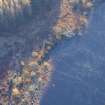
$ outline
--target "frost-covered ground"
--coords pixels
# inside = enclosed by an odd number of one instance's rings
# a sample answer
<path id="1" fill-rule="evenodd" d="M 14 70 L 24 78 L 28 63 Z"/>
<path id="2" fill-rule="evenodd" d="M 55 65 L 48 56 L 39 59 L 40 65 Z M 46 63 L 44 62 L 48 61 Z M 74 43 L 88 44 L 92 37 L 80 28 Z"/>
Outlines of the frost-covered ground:
<path id="1" fill-rule="evenodd" d="M 105 3 L 103 2 L 99 7 L 95 8 L 91 15 L 91 19 L 89 24 L 89 28 L 88 28 L 86 33 L 81 37 L 75 37 L 70 40 L 62 42 L 60 45 L 59 43 L 52 53 L 51 56 L 53 57 L 55 66 L 55 71 L 53 77 L 52 84 L 56 84 L 53 86 L 52 86 L 46 94 L 42 101 L 42 105 L 48 104 L 49 105 L 53 105 L 51 104 L 58 105 L 104 105 L 105 103 L 105 11 Z"/>
<path id="2" fill-rule="evenodd" d="M 55 40 L 57 40 L 61 39 L 65 36 L 70 37 L 73 35 L 77 35 L 79 33 L 81 36 L 81 30 L 85 29 L 85 25 L 87 26 L 88 21 L 91 17 L 90 16 L 91 7 L 93 7 L 93 3 L 89 0 L 82 1 L 84 0 L 77 1 L 75 0 L 74 1 L 70 0 L 63 0 L 63 2 L 59 0 L 47 0 L 45 1 L 41 0 L 37 1 L 33 1 L 31 5 L 32 8 L 31 15 L 26 14 L 26 12 L 22 10 L 22 15 L 18 15 L 18 19 L 15 20 L 15 24 L 12 25 L 10 20 L 9 19 L 10 23 L 6 22 L 4 26 L 1 28 L 0 33 L 0 70 L 1 74 L 0 76 L 2 76 L 4 70 L 10 71 L 10 74 L 13 73 L 12 76 L 8 77 L 8 74 L 7 76 L 4 80 L 4 84 L 6 83 L 7 88 L 5 89 L 8 89 L 8 85 L 10 83 L 9 87 L 10 91 L 9 97 L 10 103 L 15 102 L 15 98 L 18 96 L 25 96 L 26 89 L 30 90 L 29 86 L 33 85 L 29 80 L 28 83 L 30 82 L 30 85 L 27 86 L 26 82 L 27 82 L 27 79 L 31 79 L 30 73 L 29 73 L 28 74 L 28 78 L 24 73 L 29 70 L 30 71 L 31 68 L 34 73 L 33 68 L 34 64 L 38 66 L 38 68 L 34 69 L 34 70 L 38 69 L 38 73 L 37 77 L 38 81 L 38 86 L 40 85 L 40 82 L 43 83 L 41 78 L 39 74 L 44 72 L 44 80 L 47 81 L 45 77 L 46 77 L 44 70 L 45 70 L 43 65 L 49 64 L 43 61 L 44 52 L 45 53 L 46 51 L 45 45 L 43 48 L 43 42 L 49 39 L 51 41 L 50 44 L 54 45 L 52 41 L 49 38 L 51 37 L 55 44 Z M 78 40 L 78 36 L 74 42 L 77 44 L 72 50 L 72 46 L 68 44 L 67 46 L 62 46 L 63 50 L 67 47 L 66 53 L 62 54 L 63 52 L 61 49 L 60 53 L 63 55 L 60 58 L 56 56 L 57 60 L 58 60 L 63 57 L 68 56 L 68 62 L 71 66 L 74 62 L 73 57 L 71 62 L 70 60 L 69 62 L 69 57 L 71 57 L 72 53 L 75 55 L 75 51 L 77 51 L 77 61 L 80 62 L 79 64 L 75 62 L 77 66 L 81 66 L 82 55 L 85 54 L 84 47 L 86 42 L 91 41 L 91 39 L 85 38 L 83 35 L 83 38 L 80 38 L 79 41 L 81 40 L 81 44 L 79 44 Z M 71 77 L 64 72 L 56 70 L 55 74 L 62 74 L 60 75 L 68 78 L 72 78 Z M 19 90 L 20 83 L 21 81 L 22 83 L 24 82 L 26 87 L 23 90 L 23 87 Z M 35 57 L 37 56 L 38 57 L 38 61 L 33 57 L 32 52 L 38 50 L 39 50 L 39 53 L 35 52 Z M 64 59 L 62 63 L 62 68 L 66 69 L 66 59 Z M 1 95 L 1 102 L 7 98 L 8 96 L 4 98 L 2 97 L 5 97 Z M 40 99 L 39 94 L 37 95 L 34 96 L 38 98 L 38 104 Z M 55 49 L 54 51 L 57 55 L 56 48 L 58 51 L 58 47 L 57 45 L 57 49 L 55 45 Z M 56 59 L 54 59 L 55 65 L 60 63 L 56 61 Z M 82 56 L 88 58 L 88 53 L 86 53 L 86 55 Z M 22 82 L 21 78 L 25 78 L 26 79 Z M 21 69 L 23 73 L 20 75 L 18 75 L 21 71 Z M 87 67 L 87 61 L 84 67 L 84 68 Z M 30 92 L 35 91 L 35 95 L 37 90 L 32 90 L 31 90 L 32 91 Z M 67 69 L 72 68 L 68 65 Z M 42 94 L 39 88 L 38 92 Z M 17 80 L 18 77 L 20 79 L 20 82 Z M 97 8 L 97 6 L 99 2 L 95 4 Z M 83 48 L 83 52 L 81 52 L 82 46 Z M 65 102 L 65 98 L 62 103 L 63 104 Z M 36 105 L 37 101 L 32 105 Z M 89 38 L 92 37 L 89 33 Z M 17 74 L 14 73 L 15 69 L 17 73 Z M 63 80 L 67 82 L 66 80 L 61 77 Z M 71 38 L 70 43 L 72 43 L 72 39 Z M 53 87 L 57 85 L 53 84 Z M 79 53 L 81 56 L 78 57 Z M 77 81 L 78 76 L 78 74 L 76 79 Z M 69 49 L 70 47 L 70 52 L 68 51 Z M 10 79 L 9 83 L 7 81 Z M 93 65 L 96 62 L 94 61 Z M 57 78 L 54 79 L 58 79 L 59 75 Z M 64 67 L 63 65 L 64 63 L 65 65 Z M 68 93 L 67 91 L 64 93 Z M 57 105 L 61 105 L 61 104 L 57 104 Z M 59 88 L 62 89 L 63 87 Z M 22 91 L 23 93 L 19 92 Z M 8 104 L 8 101 L 4 101 L 7 102 Z M 91 29 L 90 26 L 89 29 Z M 36 70 L 35 73 L 37 73 Z M 32 86 L 31 89 L 33 89 Z M 81 45 L 83 44 L 84 46 Z M 42 70 L 41 72 L 39 71 Z M 72 76 L 72 71 L 71 74 Z M 74 74 L 73 77 L 75 76 Z M 12 83 L 12 88 L 11 86 Z M 75 40 L 75 36 L 74 39 Z M 86 51 L 87 52 L 87 48 Z"/>

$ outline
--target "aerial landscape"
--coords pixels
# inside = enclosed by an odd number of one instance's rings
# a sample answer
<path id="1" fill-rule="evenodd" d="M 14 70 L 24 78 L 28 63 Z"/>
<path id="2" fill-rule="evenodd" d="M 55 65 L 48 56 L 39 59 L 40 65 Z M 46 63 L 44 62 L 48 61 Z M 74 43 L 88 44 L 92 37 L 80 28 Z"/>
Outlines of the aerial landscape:
<path id="1" fill-rule="evenodd" d="M 0 0 L 0 105 L 105 105 L 105 43 L 105 1 L 103 0 Z"/>

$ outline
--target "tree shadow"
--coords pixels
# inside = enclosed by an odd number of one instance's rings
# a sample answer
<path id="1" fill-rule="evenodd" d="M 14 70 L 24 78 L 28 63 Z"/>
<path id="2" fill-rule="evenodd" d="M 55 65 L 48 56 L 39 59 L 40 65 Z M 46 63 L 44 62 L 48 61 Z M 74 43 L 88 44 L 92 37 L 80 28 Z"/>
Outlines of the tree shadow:
<path id="1" fill-rule="evenodd" d="M 59 14 L 60 6 L 60 4 L 61 0 L 44 0 L 46 1 L 40 0 L 33 0 L 31 5 L 32 7 L 32 13 L 31 17 L 26 17 L 28 18 L 24 21 L 26 22 L 19 23 L 19 26 L 13 27 L 12 28 L 12 24 L 10 25 L 9 26 L 6 30 L 0 27 L 0 40 L 6 40 L 6 42 L 1 45 L 0 44 L 1 50 L 0 52 L 3 53 L 2 51 L 2 47 L 3 48 L 7 49 L 4 51 L 7 53 L 2 56 L 0 56 L 0 78 L 4 78 L 3 77 L 6 73 L 6 72 L 9 68 L 10 61 L 15 62 L 11 60 L 13 60 L 13 55 L 17 60 L 19 57 L 19 60 L 29 56 L 33 49 L 37 49 L 41 46 L 42 46 L 44 40 L 47 40 L 48 37 L 53 34 L 52 29 L 55 23 L 57 22 Z M 35 2 L 35 1 L 39 1 L 37 5 Z M 8 28 L 10 27 L 12 30 L 12 31 Z M 18 23 L 18 19 L 16 22 Z M 14 42 L 11 44 L 9 43 Z M 27 15 L 28 14 L 24 15 L 27 16 Z M 15 67 L 12 68 L 15 69 Z"/>

